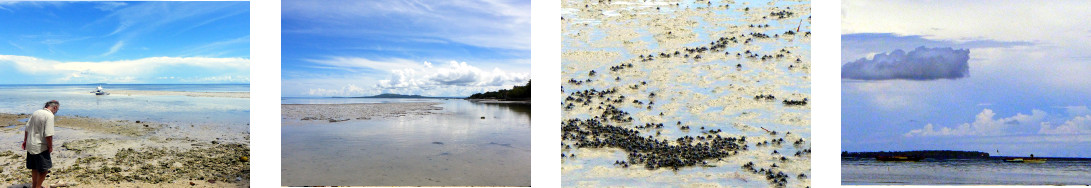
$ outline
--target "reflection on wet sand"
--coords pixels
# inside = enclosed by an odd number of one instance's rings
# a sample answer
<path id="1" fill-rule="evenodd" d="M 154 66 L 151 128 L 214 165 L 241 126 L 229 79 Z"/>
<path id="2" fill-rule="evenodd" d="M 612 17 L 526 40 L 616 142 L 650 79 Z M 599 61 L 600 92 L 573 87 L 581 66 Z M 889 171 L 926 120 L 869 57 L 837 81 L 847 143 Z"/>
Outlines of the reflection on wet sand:
<path id="1" fill-rule="evenodd" d="M 367 186 L 530 186 L 530 114 L 528 105 L 496 104 L 473 103 L 465 100 L 428 100 L 429 105 L 421 108 L 429 113 L 406 116 L 384 116 L 372 119 L 355 119 L 333 122 L 326 120 L 301 120 L 297 114 L 284 114 L 282 130 L 282 185 L 290 186 L 297 185 L 319 186 L 334 185 Z M 410 111 L 423 112 L 416 109 L 405 109 Z"/>

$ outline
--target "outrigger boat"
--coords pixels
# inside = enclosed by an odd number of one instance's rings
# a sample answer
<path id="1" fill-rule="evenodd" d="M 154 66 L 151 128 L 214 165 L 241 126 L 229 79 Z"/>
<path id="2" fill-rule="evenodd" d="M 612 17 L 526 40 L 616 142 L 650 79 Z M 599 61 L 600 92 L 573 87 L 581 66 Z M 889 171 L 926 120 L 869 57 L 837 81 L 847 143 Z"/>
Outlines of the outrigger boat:
<path id="1" fill-rule="evenodd" d="M 98 86 L 96 90 L 91 92 L 92 93 L 94 93 L 96 95 L 108 95 L 111 94 L 107 92 L 103 90 L 104 89 L 100 86 Z"/>
<path id="2" fill-rule="evenodd" d="M 877 155 L 876 160 L 881 161 L 903 161 L 914 162 L 919 161 L 924 159 L 923 157 L 915 156 L 878 156 Z"/>
<path id="3" fill-rule="evenodd" d="M 1017 163 L 1045 163 L 1046 161 L 1046 159 L 1038 158 L 1008 158 L 1004 159 L 1004 162 Z"/>

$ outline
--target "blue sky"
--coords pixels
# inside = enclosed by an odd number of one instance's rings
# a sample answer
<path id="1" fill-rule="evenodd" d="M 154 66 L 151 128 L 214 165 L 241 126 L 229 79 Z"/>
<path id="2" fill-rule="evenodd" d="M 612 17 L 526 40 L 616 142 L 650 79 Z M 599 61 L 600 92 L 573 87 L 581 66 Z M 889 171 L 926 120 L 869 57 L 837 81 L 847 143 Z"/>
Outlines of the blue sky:
<path id="1" fill-rule="evenodd" d="M 468 96 L 474 93 L 508 88 L 512 86 L 525 84 L 530 77 L 530 0 L 432 1 L 405 0 L 395 1 L 324 1 L 284 0 L 282 6 L 282 97 L 364 96 L 384 93 L 415 94 L 433 96 Z"/>
<path id="2" fill-rule="evenodd" d="M 110 83 L 249 83 L 250 56 L 249 51 L 249 2 L 17 2 L 1 1 L 0 6 L 0 49 L 0 84 L 65 84 Z"/>
<path id="3" fill-rule="evenodd" d="M 1086 11 L 1091 2 L 1079 1 L 1053 1 L 1037 2 L 1011 1 L 982 3 L 975 1 L 842 1 L 842 64 L 879 62 L 876 54 L 888 55 L 896 49 L 909 52 L 924 45 L 928 58 L 951 51 L 936 48 L 967 49 L 969 58 L 961 62 L 948 62 L 925 58 L 881 58 L 893 69 L 912 67 L 914 71 L 936 70 L 952 63 L 967 64 L 966 75 L 927 78 L 891 76 L 862 80 L 842 76 L 842 151 L 932 150 L 940 149 L 986 151 L 994 155 L 1017 156 L 1091 157 L 1091 96 L 1091 76 L 1087 76 L 1091 66 L 1091 28 L 1091 12 Z M 893 73 L 888 70 L 872 69 L 852 69 L 874 75 Z M 842 66 L 843 73 L 851 66 Z M 943 74 L 915 74 L 925 76 Z"/>

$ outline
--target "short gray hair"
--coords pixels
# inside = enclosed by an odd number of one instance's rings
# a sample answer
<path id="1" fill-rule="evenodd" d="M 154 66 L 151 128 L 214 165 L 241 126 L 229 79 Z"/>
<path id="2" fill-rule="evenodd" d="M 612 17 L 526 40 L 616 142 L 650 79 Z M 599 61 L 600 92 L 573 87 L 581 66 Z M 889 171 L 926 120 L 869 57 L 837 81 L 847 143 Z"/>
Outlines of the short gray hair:
<path id="1" fill-rule="evenodd" d="M 54 106 L 59 106 L 59 102 L 55 100 L 52 100 L 46 103 L 45 104 L 44 108 L 48 108 Z"/>

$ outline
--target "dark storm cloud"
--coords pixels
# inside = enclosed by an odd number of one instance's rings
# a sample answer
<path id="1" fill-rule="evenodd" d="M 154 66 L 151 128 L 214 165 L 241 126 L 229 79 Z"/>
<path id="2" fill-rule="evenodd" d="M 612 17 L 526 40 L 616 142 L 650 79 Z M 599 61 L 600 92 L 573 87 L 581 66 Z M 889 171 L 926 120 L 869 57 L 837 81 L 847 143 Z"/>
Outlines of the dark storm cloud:
<path id="1" fill-rule="evenodd" d="M 917 80 L 956 79 L 968 76 L 969 70 L 968 62 L 969 58 L 969 49 L 935 48 L 928 48 L 921 46 L 907 53 L 899 49 L 885 54 L 877 54 L 871 59 L 863 58 L 847 63 L 842 66 L 842 79 L 870 80 L 887 80 L 894 79 Z"/>

